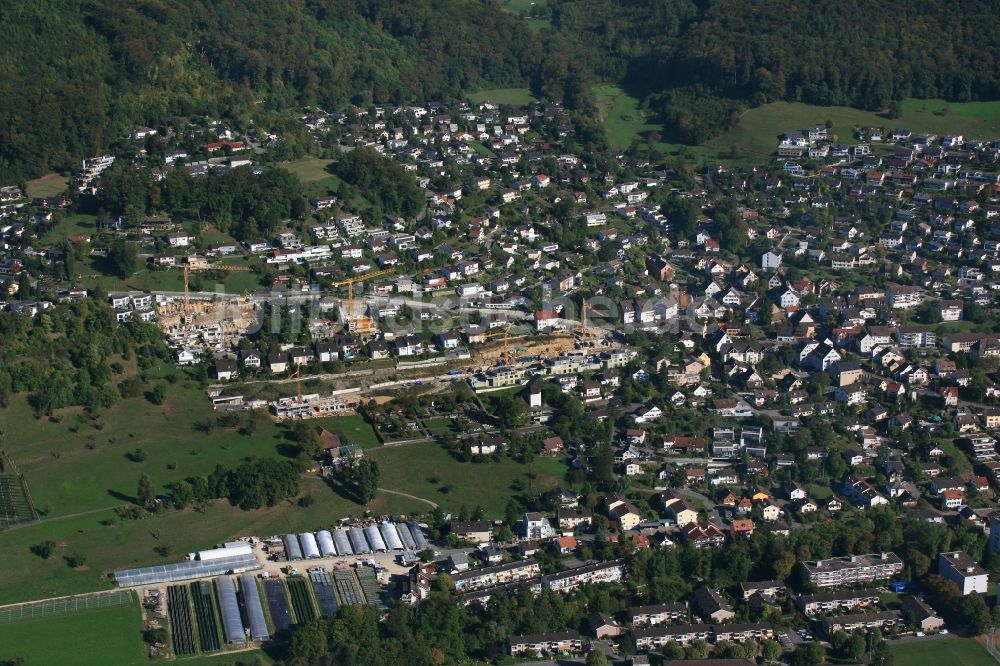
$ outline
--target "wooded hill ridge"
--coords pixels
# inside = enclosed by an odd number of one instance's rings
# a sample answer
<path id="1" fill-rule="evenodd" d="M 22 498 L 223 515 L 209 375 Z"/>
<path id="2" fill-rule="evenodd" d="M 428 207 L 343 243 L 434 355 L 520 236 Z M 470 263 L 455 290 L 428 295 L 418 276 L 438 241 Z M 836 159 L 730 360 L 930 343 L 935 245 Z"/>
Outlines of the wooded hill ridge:
<path id="1" fill-rule="evenodd" d="M 700 142 L 732 126 L 746 107 L 778 100 L 847 105 L 878 111 L 904 97 L 941 97 L 956 101 L 1000 98 L 1000 14 L 991 0 L 972 0 L 958 4 L 934 0 L 874 1 L 737 0 L 609 3 L 599 0 L 549 0 L 550 27 L 537 32 L 495 0 L 241 0 L 145 0 L 123 3 L 106 0 L 11 0 L 0 17 L 0 97 L 0 179 L 12 182 L 52 170 L 76 168 L 81 157 L 98 154 L 139 124 L 153 125 L 170 115 L 210 115 L 246 122 L 260 113 L 310 105 L 331 109 L 350 104 L 405 104 L 456 96 L 482 88 L 528 86 L 543 99 L 584 105 L 583 86 L 598 81 L 618 81 L 643 98 L 645 106 L 677 141 Z"/>

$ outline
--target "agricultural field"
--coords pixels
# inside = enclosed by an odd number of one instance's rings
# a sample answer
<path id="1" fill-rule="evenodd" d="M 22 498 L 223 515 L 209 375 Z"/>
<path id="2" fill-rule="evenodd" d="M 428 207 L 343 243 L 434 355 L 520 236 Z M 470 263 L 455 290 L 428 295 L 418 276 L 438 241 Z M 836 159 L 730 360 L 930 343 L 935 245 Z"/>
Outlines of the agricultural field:
<path id="1" fill-rule="evenodd" d="M 489 89 L 471 93 L 467 96 L 472 103 L 477 103 L 488 101 L 498 104 L 507 105 L 526 105 L 534 102 L 535 98 L 528 88 L 509 88 L 505 89 Z"/>
<path id="2" fill-rule="evenodd" d="M 381 486 L 410 494 L 440 505 L 445 511 L 458 511 L 463 505 L 470 509 L 478 505 L 483 507 L 489 518 L 501 517 L 508 498 L 513 494 L 527 493 L 530 480 L 532 492 L 540 493 L 558 486 L 563 477 L 564 465 L 559 461 L 548 458 L 537 458 L 530 467 L 504 457 L 501 462 L 467 463 L 458 462 L 437 443 L 430 442 L 373 450 L 368 455 L 378 462 L 382 475 Z M 529 479 L 528 473 L 534 473 L 535 479 Z"/>
<path id="3" fill-rule="evenodd" d="M 22 657 L 25 664 L 73 664 L 77 666 L 133 665 L 148 664 L 141 636 L 141 621 L 137 601 L 128 606 L 96 610 L 89 610 L 76 613 L 0 624 L 0 661 Z"/>
<path id="4" fill-rule="evenodd" d="M 120 520 L 111 509 L 43 520 L 11 529 L 3 534 L 4 549 L 0 549 L 0 569 L 6 573 L 0 580 L 0 598 L 7 603 L 108 589 L 112 586 L 107 574 L 115 569 L 179 561 L 183 555 L 238 536 L 278 534 L 322 529 L 341 517 L 360 516 L 368 509 L 376 514 L 407 514 L 428 511 L 428 505 L 399 495 L 380 493 L 368 506 L 361 506 L 335 492 L 326 482 L 315 477 L 303 477 L 301 484 L 301 493 L 313 497 L 314 503 L 304 508 L 292 500 L 258 510 L 243 511 L 222 500 L 208 504 L 203 510 L 166 511 L 137 520 Z M 46 560 L 31 553 L 31 546 L 50 540 L 58 544 L 55 554 Z M 85 565 L 77 569 L 70 568 L 63 557 L 77 553 L 85 558 Z"/>
<path id="5" fill-rule="evenodd" d="M 294 614 L 298 624 L 305 624 L 312 620 L 316 617 L 316 611 L 309 588 L 309 586 L 304 578 L 300 576 L 294 576 L 287 579 L 287 586 Z"/>
<path id="6" fill-rule="evenodd" d="M 194 625 L 191 615 L 191 607 L 188 592 L 188 588 L 182 585 L 172 585 L 167 588 L 168 597 L 167 606 L 170 625 L 171 642 L 174 654 L 179 656 L 194 654 L 197 650 Z"/>
<path id="7" fill-rule="evenodd" d="M 891 644 L 890 651 L 894 658 L 894 666 L 922 666 L 935 663 L 946 664 L 962 664 L 962 666 L 995 666 L 996 662 L 982 645 L 973 639 L 967 638 L 952 637 L 944 639 L 923 640 L 893 645 Z"/>
<path id="8" fill-rule="evenodd" d="M 288 630 L 292 624 L 288 600 L 283 581 L 278 579 L 263 580 L 264 596 L 275 634 L 280 634 Z"/>
<path id="9" fill-rule="evenodd" d="M 194 604 L 198 630 L 199 644 L 202 651 L 207 652 L 220 650 L 220 643 L 218 623 L 216 614 L 213 590 L 210 583 L 203 581 L 191 583 L 189 587 Z"/>

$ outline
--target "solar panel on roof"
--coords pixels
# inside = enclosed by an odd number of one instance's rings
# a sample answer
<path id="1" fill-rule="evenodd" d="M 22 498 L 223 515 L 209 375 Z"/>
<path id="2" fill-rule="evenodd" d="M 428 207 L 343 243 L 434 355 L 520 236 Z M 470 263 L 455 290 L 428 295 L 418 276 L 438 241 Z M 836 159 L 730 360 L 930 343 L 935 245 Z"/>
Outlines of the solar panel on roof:
<path id="1" fill-rule="evenodd" d="M 245 644 L 246 640 L 234 584 L 231 578 L 227 576 L 217 576 L 215 582 L 219 599 L 220 612 L 222 617 L 224 633 L 228 644 Z"/>
<path id="2" fill-rule="evenodd" d="M 254 576 L 248 573 L 240 575 L 240 586 L 242 591 L 252 640 L 266 640 L 270 637 L 262 606 L 258 588 Z"/>

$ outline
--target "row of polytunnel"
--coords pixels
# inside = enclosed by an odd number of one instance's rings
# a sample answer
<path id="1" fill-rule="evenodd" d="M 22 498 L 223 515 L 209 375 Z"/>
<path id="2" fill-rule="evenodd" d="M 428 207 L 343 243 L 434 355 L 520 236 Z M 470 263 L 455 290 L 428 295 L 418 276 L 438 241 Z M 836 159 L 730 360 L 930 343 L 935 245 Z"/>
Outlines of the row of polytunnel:
<path id="1" fill-rule="evenodd" d="M 378 524 L 338 528 L 333 530 L 321 530 L 315 533 L 287 534 L 282 537 L 286 556 L 289 561 L 304 559 L 315 559 L 336 556 L 360 555 L 376 552 L 384 552 L 410 550 L 422 550 L 426 545 L 426 540 L 417 522 L 405 523 L 401 522 L 385 521 Z"/>

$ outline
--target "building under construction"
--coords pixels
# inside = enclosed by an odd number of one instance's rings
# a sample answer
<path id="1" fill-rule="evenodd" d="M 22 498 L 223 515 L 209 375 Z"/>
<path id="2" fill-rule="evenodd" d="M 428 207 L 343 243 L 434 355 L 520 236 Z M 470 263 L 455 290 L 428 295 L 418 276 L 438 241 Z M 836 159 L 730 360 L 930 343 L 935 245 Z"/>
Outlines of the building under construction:
<path id="1" fill-rule="evenodd" d="M 215 350 L 233 347 L 241 337 L 258 322 L 257 304 L 244 298 L 212 299 L 178 298 L 158 296 L 156 305 L 157 315 L 169 345 L 176 349 L 210 349 Z"/>
<path id="2" fill-rule="evenodd" d="M 325 396 L 317 394 L 298 394 L 294 396 L 281 398 L 268 404 L 269 411 L 276 420 L 281 421 L 291 419 L 303 419 L 353 414 L 357 405 L 360 401 L 360 393 L 358 389 L 345 392 L 341 391 Z"/>

